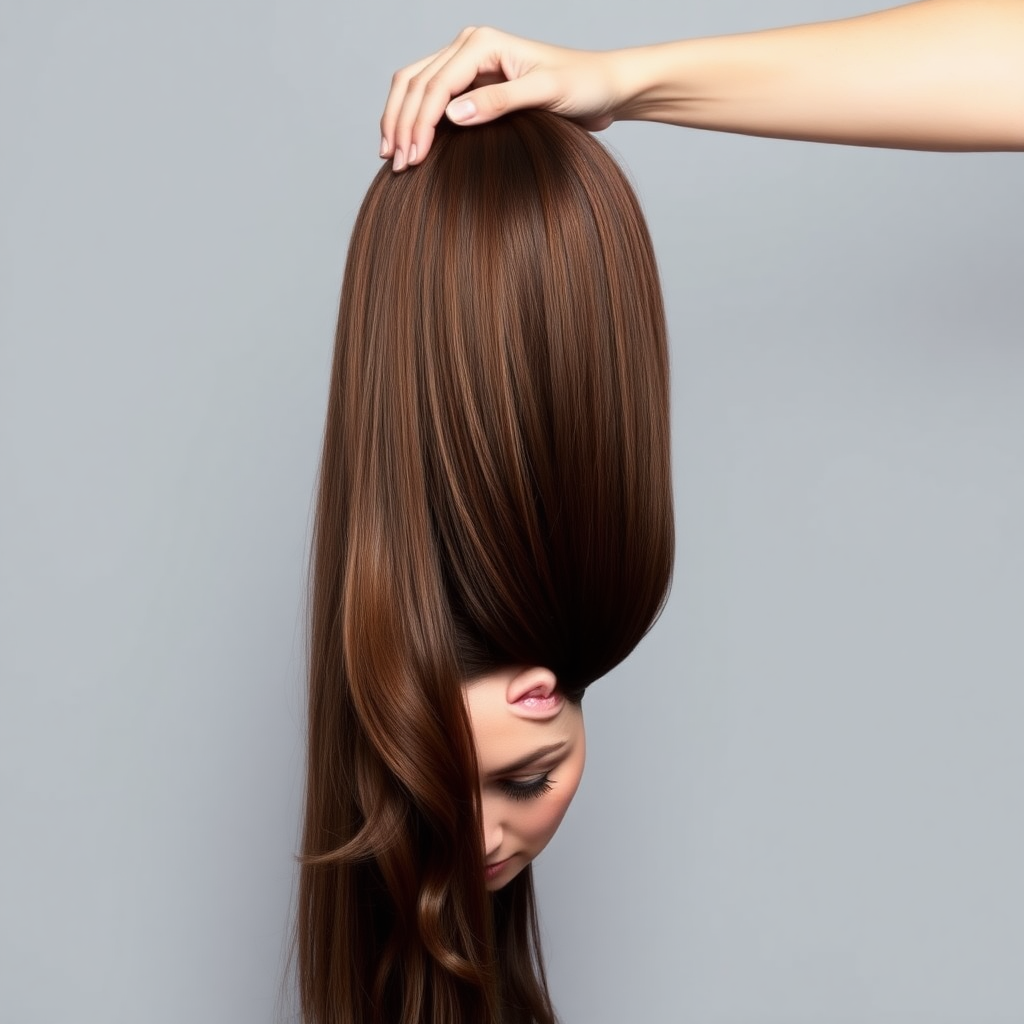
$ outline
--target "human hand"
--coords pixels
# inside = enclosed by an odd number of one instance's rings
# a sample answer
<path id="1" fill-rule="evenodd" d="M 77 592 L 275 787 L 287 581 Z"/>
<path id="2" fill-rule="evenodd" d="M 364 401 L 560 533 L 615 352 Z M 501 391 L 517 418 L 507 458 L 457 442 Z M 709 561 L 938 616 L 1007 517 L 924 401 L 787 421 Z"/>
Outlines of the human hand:
<path id="1" fill-rule="evenodd" d="M 520 38 L 489 27 L 465 27 L 450 45 L 394 73 L 381 124 L 381 158 L 392 156 L 395 170 L 423 161 L 432 143 L 436 124 L 445 112 L 457 125 L 483 124 L 518 108 L 543 108 L 571 119 L 594 132 L 610 126 L 624 97 L 615 72 L 614 51 L 603 52 L 568 49 Z"/>

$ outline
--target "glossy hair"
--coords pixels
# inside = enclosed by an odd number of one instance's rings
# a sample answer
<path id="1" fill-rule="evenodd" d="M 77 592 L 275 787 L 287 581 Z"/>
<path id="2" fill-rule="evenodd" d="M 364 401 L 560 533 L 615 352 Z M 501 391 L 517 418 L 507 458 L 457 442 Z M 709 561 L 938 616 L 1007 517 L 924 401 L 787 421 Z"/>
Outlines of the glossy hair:
<path id="1" fill-rule="evenodd" d="M 529 866 L 496 894 L 485 891 L 476 759 L 462 682 L 506 666 L 545 665 L 571 699 L 625 658 L 657 618 L 668 592 L 673 556 L 666 331 L 654 253 L 637 199 L 615 161 L 590 133 L 554 115 L 531 110 L 466 130 L 442 123 L 426 161 L 400 175 L 384 165 L 371 184 L 355 222 L 344 276 L 324 440 L 312 553 L 307 787 L 297 927 L 299 986 L 304 1020 L 311 1024 L 551 1024 L 555 1019 L 544 977 Z"/>

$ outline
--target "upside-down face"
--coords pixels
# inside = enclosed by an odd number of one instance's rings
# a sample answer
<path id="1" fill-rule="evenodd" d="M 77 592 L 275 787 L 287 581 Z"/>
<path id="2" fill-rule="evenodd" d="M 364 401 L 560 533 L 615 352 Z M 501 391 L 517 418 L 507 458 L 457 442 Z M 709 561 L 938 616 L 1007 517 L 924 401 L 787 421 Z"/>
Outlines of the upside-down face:
<path id="1" fill-rule="evenodd" d="M 476 746 L 480 783 L 486 887 L 492 891 L 500 889 L 540 853 L 555 833 L 579 785 L 585 761 L 585 739 L 582 709 L 556 691 L 554 673 L 539 667 L 503 669 L 465 684 L 464 689 Z"/>

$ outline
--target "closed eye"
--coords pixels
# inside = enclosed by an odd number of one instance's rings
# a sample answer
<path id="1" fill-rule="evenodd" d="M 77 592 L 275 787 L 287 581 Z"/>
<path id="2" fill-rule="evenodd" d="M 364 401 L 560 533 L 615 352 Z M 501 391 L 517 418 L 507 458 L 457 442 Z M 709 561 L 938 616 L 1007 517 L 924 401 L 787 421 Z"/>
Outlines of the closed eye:
<path id="1" fill-rule="evenodd" d="M 548 772 L 535 779 L 527 781 L 522 781 L 507 779 L 501 780 L 498 784 L 504 794 L 514 800 L 526 800 L 539 797 L 551 790 L 552 784 Z"/>

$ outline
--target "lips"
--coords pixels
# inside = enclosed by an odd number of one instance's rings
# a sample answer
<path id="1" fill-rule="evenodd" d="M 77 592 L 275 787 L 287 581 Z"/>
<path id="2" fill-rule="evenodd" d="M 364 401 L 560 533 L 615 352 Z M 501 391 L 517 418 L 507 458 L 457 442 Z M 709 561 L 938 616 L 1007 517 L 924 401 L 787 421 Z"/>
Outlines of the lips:
<path id="1" fill-rule="evenodd" d="M 486 865 L 485 868 L 485 875 L 488 881 L 497 876 L 510 861 L 513 858 L 509 857 L 501 861 Z"/>

